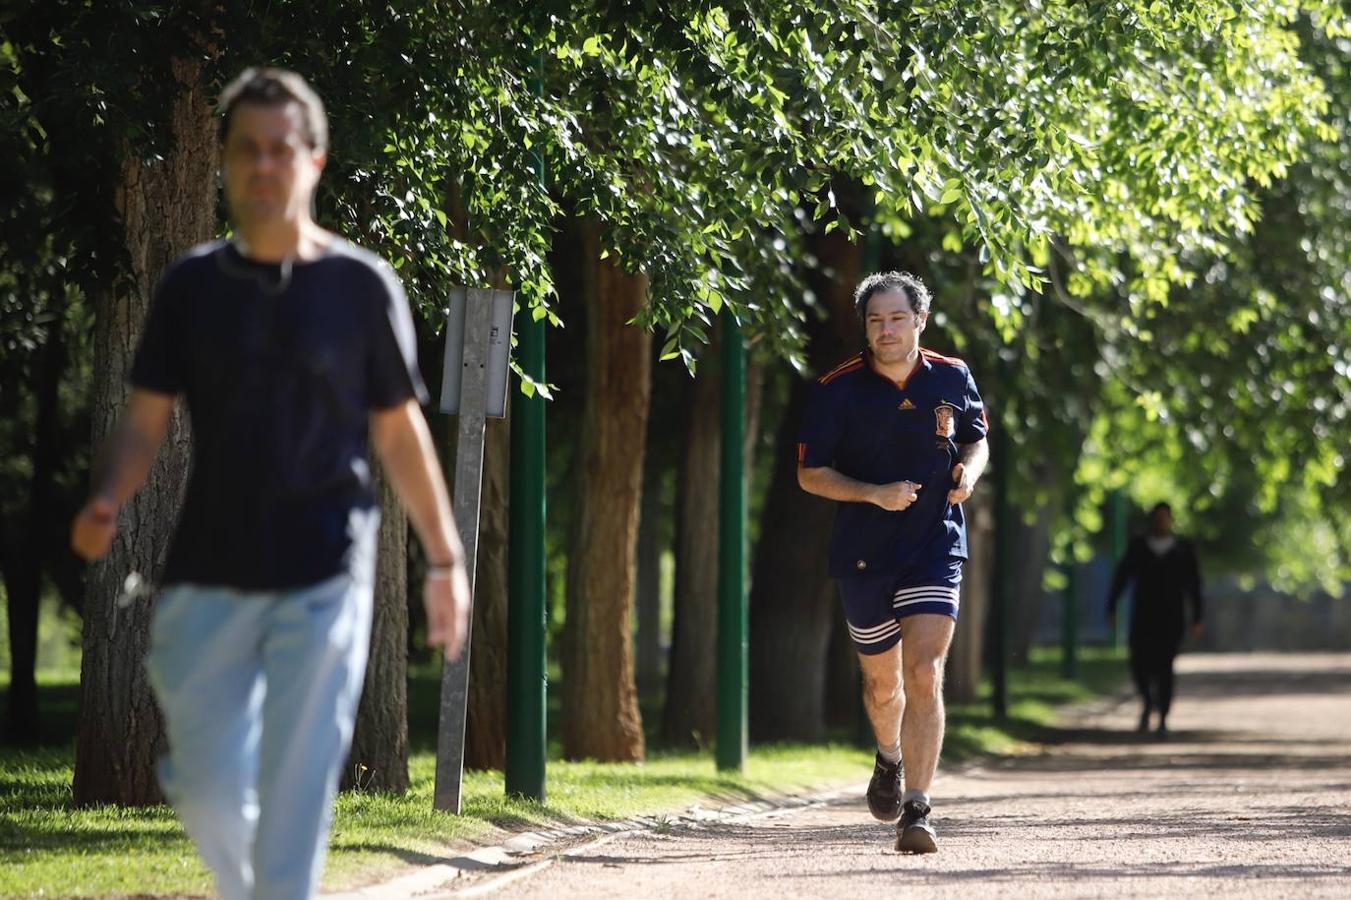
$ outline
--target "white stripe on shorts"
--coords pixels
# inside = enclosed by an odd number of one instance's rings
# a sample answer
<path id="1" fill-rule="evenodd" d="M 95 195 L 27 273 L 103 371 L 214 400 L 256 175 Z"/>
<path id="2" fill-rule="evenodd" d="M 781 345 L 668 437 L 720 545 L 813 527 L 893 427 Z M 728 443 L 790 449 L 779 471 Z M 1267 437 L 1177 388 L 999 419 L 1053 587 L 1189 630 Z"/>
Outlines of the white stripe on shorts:
<path id="1" fill-rule="evenodd" d="M 900 631 L 899 623 L 893 620 L 867 629 L 856 629 L 853 625 L 848 625 L 848 630 L 855 643 L 868 644 L 878 643 L 889 638 Z"/>
<path id="2" fill-rule="evenodd" d="M 876 625 L 864 628 L 860 628 L 850 625 L 848 626 L 851 633 L 858 637 L 868 638 L 873 637 L 881 633 L 892 630 L 899 627 L 895 620 L 889 620 Z"/>
<path id="3" fill-rule="evenodd" d="M 959 603 L 959 588 L 945 585 L 935 585 L 907 588 L 896 592 L 893 599 L 893 609 L 897 609 L 914 604 L 932 602 L 943 602 L 951 604 L 955 609 Z"/>
<path id="4" fill-rule="evenodd" d="M 938 592 L 945 593 L 950 596 L 955 596 L 958 592 L 958 587 L 947 585 L 933 585 L 904 588 L 899 590 L 893 595 L 895 599 L 905 599 L 912 595 L 923 593 L 926 594 L 934 592 Z"/>

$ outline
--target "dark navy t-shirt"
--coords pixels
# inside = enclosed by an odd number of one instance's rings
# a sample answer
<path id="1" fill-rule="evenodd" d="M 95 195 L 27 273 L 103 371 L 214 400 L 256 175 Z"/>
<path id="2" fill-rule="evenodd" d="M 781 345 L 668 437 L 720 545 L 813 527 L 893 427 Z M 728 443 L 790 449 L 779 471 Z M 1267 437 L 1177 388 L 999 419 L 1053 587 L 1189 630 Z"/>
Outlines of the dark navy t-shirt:
<path id="1" fill-rule="evenodd" d="M 908 480 L 922 485 L 916 502 L 903 511 L 889 511 L 870 503 L 839 503 L 831 541 L 829 570 L 832 577 L 894 574 L 910 564 L 968 555 L 962 507 L 946 501 L 953 484 L 950 473 L 959 460 L 958 445 L 974 443 L 986 436 L 988 426 L 983 403 L 967 366 L 961 361 L 922 349 L 919 363 L 902 385 L 874 371 L 866 350 L 818 379 L 808 400 L 800 431 L 799 464 L 805 468 L 828 466 L 853 479 L 876 485 Z"/>
<path id="2" fill-rule="evenodd" d="M 404 291 L 392 270 L 381 258 L 341 240 L 334 240 L 319 259 L 284 266 L 249 261 L 229 242 L 199 246 L 171 266 L 157 289 L 129 378 L 135 387 L 184 397 L 193 432 L 191 475 L 163 580 L 254 590 L 288 589 L 314 584 L 349 568 L 348 553 L 375 504 L 368 461 L 368 414 L 428 396 L 417 368 L 414 328 Z"/>

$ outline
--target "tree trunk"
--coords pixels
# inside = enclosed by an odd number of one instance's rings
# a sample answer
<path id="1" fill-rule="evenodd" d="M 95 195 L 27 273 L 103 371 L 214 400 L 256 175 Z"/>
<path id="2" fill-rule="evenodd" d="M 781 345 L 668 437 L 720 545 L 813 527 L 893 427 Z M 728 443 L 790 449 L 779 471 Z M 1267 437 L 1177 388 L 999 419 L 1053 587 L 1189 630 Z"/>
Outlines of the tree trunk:
<path id="1" fill-rule="evenodd" d="M 793 384 L 775 446 L 776 457 L 770 489 L 763 510 L 750 594 L 750 725 L 756 740 L 819 740 L 823 736 L 828 646 L 832 617 L 840 615 L 839 608 L 822 602 L 827 583 L 828 544 L 835 504 L 802 491 L 797 481 L 796 439 L 810 383 L 797 378 Z M 815 236 L 811 244 L 822 266 L 807 279 L 830 316 L 825 323 L 813 323 L 809 356 L 814 369 L 822 372 L 861 345 L 862 332 L 852 305 L 852 293 L 862 274 L 862 248 L 838 234 Z M 856 198 L 858 186 L 842 185 L 837 188 L 838 196 Z"/>
<path id="2" fill-rule="evenodd" d="M 984 648 L 985 625 L 990 607 L 994 555 L 993 472 L 988 472 L 964 507 L 968 528 L 969 559 L 964 568 L 960 594 L 960 612 L 952 648 L 946 669 L 945 694 L 951 702 L 975 702 L 978 698 Z"/>
<path id="3" fill-rule="evenodd" d="M 483 480 L 477 556 L 464 765 L 473 769 L 500 769 L 504 768 L 507 719 L 506 679 L 507 675 L 507 623 L 509 524 L 510 429 L 507 419 L 489 419 L 486 426 Z"/>
<path id="4" fill-rule="evenodd" d="M 91 567 L 86 593 L 79 725 L 73 792 L 77 806 L 105 803 L 144 805 L 161 801 L 153 767 L 164 748 L 163 726 L 141 663 L 147 648 L 151 604 L 139 601 L 121 610 L 116 603 L 124 580 L 131 571 L 159 580 L 188 472 L 190 437 L 182 407 L 176 410 L 166 439 L 145 486 L 121 511 L 120 530 L 108 557 Z M 199 79 L 199 64 L 177 61 L 172 64 L 180 89 L 171 111 L 172 145 L 162 159 L 147 160 L 131 146 L 124 147 L 117 202 L 130 264 L 129 279 L 115 281 L 95 305 L 95 347 L 92 415 L 94 444 L 100 445 L 116 425 L 128 395 L 126 379 L 155 282 L 173 259 L 217 232 L 216 201 L 217 140 L 212 102 Z"/>
<path id="5" fill-rule="evenodd" d="M 579 500 L 570 547 L 563 646 L 562 733 L 564 754 L 569 759 L 592 758 L 604 761 L 642 760 L 645 750 L 633 672 L 631 610 L 636 574 L 636 541 L 651 378 L 650 338 L 645 331 L 627 324 L 639 311 L 646 298 L 647 277 L 625 273 L 610 259 L 602 260 L 598 226 L 592 219 L 581 223 L 587 315 L 587 386 L 577 460 Z"/>
<path id="6" fill-rule="evenodd" d="M 1028 663 L 1032 641 L 1040 621 L 1045 593 L 1043 582 L 1050 551 L 1050 532 L 1053 516 L 1054 504 L 1047 504 L 1035 510 L 1033 522 L 1029 524 L 1018 517 L 1013 537 L 1014 554 L 1009 616 L 1010 632 L 1009 662 L 1022 667 Z"/>
<path id="7" fill-rule="evenodd" d="M 717 663 L 719 500 L 722 380 L 716 340 L 705 351 L 687 396 L 685 437 L 678 473 L 675 585 L 671 655 L 662 725 L 663 741 L 675 744 L 702 744 L 711 742 L 715 730 L 717 702 Z"/>
<path id="8" fill-rule="evenodd" d="M 817 741 L 823 739 L 827 657 L 832 618 L 839 610 L 822 601 L 827 589 L 828 536 L 835 509 L 831 502 L 802 491 L 797 482 L 796 433 L 809 384 L 801 381 L 795 383 L 779 436 L 772 482 L 761 519 L 761 534 L 750 595 L 750 725 L 753 739 Z"/>
<path id="9" fill-rule="evenodd" d="M 664 545 L 666 504 L 663 488 L 664 472 L 657 462 L 657 455 L 649 449 L 646 458 L 640 517 L 637 556 L 637 580 L 635 602 L 637 621 L 635 640 L 636 679 L 639 695 L 647 698 L 661 691 L 662 661 L 660 617 L 661 611 L 661 562 Z"/>
<path id="10" fill-rule="evenodd" d="M 64 335 L 66 306 L 65 286 L 56 286 L 51 294 L 50 323 L 40 358 L 34 390 L 36 409 L 32 447 L 29 501 L 18 552 L 5 567 L 11 671 L 4 735 L 12 743 L 31 743 L 40 739 L 40 720 L 35 674 L 39 611 L 42 591 L 44 562 L 51 555 L 46 542 L 53 532 L 50 520 L 55 510 L 54 475 L 59 449 L 59 386 L 67 362 Z"/>
<path id="11" fill-rule="evenodd" d="M 853 730 L 859 725 L 859 715 L 863 714 L 861 692 L 861 672 L 856 649 L 845 622 L 836 585 L 828 579 L 821 601 L 822 605 L 835 612 L 830 628 L 830 638 L 827 653 L 828 667 L 826 679 L 826 723 L 828 727 Z M 863 731 L 868 732 L 865 721 Z"/>
<path id="12" fill-rule="evenodd" d="M 746 413 L 744 452 L 744 472 L 748 482 L 747 489 L 748 499 L 754 475 L 763 416 L 766 382 L 766 362 L 753 354 L 748 354 L 746 365 Z"/>
<path id="13" fill-rule="evenodd" d="M 373 483 L 381 511 L 373 617 L 369 657 L 348 760 L 342 774 L 341 788 L 400 793 L 408 790 L 407 641 L 408 625 L 407 520 L 393 487 L 378 462 L 372 462 Z"/>

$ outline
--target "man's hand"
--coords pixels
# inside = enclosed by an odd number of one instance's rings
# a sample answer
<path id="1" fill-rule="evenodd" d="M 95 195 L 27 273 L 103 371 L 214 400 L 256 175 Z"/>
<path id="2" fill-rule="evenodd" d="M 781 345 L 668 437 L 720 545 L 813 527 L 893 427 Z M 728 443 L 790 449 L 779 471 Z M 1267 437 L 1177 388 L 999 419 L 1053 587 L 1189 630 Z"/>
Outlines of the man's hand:
<path id="1" fill-rule="evenodd" d="M 468 625 L 471 597 L 463 561 L 463 549 L 457 533 L 445 484 L 426 422 L 414 398 L 394 407 L 373 412 L 370 417 L 371 441 L 422 543 L 427 558 L 432 561 L 454 560 L 448 564 L 429 569 L 424 585 L 423 594 L 428 623 L 428 644 L 442 648 L 447 660 L 457 659 L 468 637 Z"/>
<path id="2" fill-rule="evenodd" d="M 888 511 L 902 511 L 906 509 L 918 499 L 917 491 L 921 488 L 920 484 L 906 481 L 892 483 L 875 486 L 872 498 L 874 504 Z"/>
<path id="3" fill-rule="evenodd" d="M 428 645 L 435 647 L 442 647 L 447 662 L 458 658 L 469 636 L 470 592 L 465 568 L 459 561 L 452 566 L 429 571 L 424 583 L 424 601 L 428 624 Z"/>
<path id="4" fill-rule="evenodd" d="M 71 546 L 76 554 L 87 561 L 94 561 L 104 556 L 109 550 L 116 532 L 117 507 L 109 498 L 96 496 L 89 500 L 77 515 L 72 525 Z"/>
<path id="5" fill-rule="evenodd" d="M 966 467 L 963 463 L 959 463 L 952 469 L 952 479 L 955 487 L 948 492 L 948 503 L 955 505 L 968 499 L 974 490 L 975 482 L 973 477 L 968 476 Z"/>
<path id="6" fill-rule="evenodd" d="M 117 530 L 116 521 L 119 508 L 145 482 L 158 450 L 168 431 L 176 400 L 176 395 L 136 388 L 131 393 L 125 413 L 103 448 L 92 480 L 94 486 L 89 500 L 77 515 L 72 525 L 71 545 L 74 552 L 88 562 L 107 555 Z"/>

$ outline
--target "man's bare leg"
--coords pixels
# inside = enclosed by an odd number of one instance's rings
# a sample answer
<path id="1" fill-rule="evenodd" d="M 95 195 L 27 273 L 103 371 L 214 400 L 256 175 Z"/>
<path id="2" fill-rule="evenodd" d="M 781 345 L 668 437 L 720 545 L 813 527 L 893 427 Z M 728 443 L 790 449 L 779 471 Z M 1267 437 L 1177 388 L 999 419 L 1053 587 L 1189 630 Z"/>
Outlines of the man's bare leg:
<path id="1" fill-rule="evenodd" d="M 946 615 L 920 614 L 901 619 L 903 689 L 906 700 L 900 731 L 902 754 L 905 761 L 905 787 L 908 795 L 913 791 L 928 793 L 935 774 L 944 735 L 945 715 L 942 694 L 943 673 L 945 660 L 955 629 L 955 621 Z"/>
<path id="2" fill-rule="evenodd" d="M 930 801 L 928 791 L 933 781 L 944 736 L 945 716 L 942 694 L 943 671 L 945 659 L 954 631 L 954 620 L 944 615 L 920 614 L 902 620 L 903 680 L 907 703 L 901 726 L 902 751 L 906 762 L 902 800 L 897 827 L 896 850 L 915 853 L 931 853 L 937 850 L 936 835 L 929 821 Z"/>
<path id="3" fill-rule="evenodd" d="M 901 649 L 899 645 L 875 655 L 859 654 L 864 684 L 863 696 L 865 707 L 874 731 L 878 748 L 877 757 L 866 795 L 869 811 L 879 821 L 894 822 L 900 814 L 902 792 L 900 730 L 905 706 L 901 668 Z"/>
<path id="4" fill-rule="evenodd" d="M 901 644 L 899 644 L 882 653 L 873 655 L 858 654 L 863 677 L 863 695 L 864 705 L 875 735 L 879 749 L 895 747 L 900 740 L 902 721 L 905 708 L 905 694 L 903 689 Z"/>

